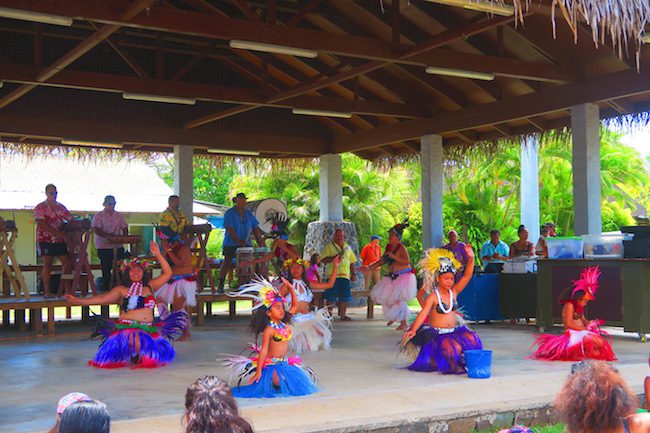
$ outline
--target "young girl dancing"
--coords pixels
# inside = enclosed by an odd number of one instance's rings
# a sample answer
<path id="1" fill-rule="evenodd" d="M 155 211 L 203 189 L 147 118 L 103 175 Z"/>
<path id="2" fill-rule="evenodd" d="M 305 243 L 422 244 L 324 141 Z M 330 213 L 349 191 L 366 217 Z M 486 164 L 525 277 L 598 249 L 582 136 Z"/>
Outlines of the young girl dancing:
<path id="1" fill-rule="evenodd" d="M 324 290 L 334 286 L 340 262 L 340 257 L 336 257 L 333 261 L 333 270 L 328 282 L 324 283 L 306 280 L 306 262 L 301 259 L 289 259 L 284 262 L 283 268 L 288 269 L 290 282 L 295 288 L 299 305 L 296 313 L 292 317 L 293 329 L 293 337 L 290 343 L 290 350 L 298 354 L 321 349 L 329 349 L 332 337 L 332 317 L 327 308 L 320 308 L 310 313 L 310 305 L 313 299 L 312 290 Z M 289 289 L 284 283 L 280 289 L 280 294 L 286 298 L 289 294 Z"/>
<path id="2" fill-rule="evenodd" d="M 617 359 L 610 344 L 607 339 L 609 335 L 598 327 L 603 323 L 598 320 L 588 321 L 584 314 L 584 309 L 587 303 L 595 299 L 595 294 L 599 286 L 598 279 L 601 273 L 597 266 L 583 269 L 578 280 L 573 282 L 574 287 L 568 300 L 563 300 L 562 317 L 565 331 L 562 335 L 541 334 L 533 345 L 538 345 L 538 350 L 531 356 L 536 359 L 571 361 L 579 361 L 587 358 L 608 361 L 613 361 Z"/>
<path id="3" fill-rule="evenodd" d="M 466 372 L 464 350 L 483 349 L 479 336 L 464 325 L 459 325 L 455 311 L 459 308 L 457 296 L 466 286 L 472 277 L 474 268 L 474 253 L 470 245 L 465 245 L 468 260 L 463 276 L 454 284 L 456 270 L 460 265 L 451 252 L 443 249 L 430 249 L 425 254 L 425 258 L 421 260 L 420 265 L 425 278 L 425 285 L 433 287 L 432 293 L 427 297 L 422 310 L 409 330 L 404 334 L 402 350 L 417 356 L 408 369 L 416 371 L 439 371 L 443 374 L 462 374 Z M 428 320 L 428 326 L 421 326 Z"/>
<path id="4" fill-rule="evenodd" d="M 262 338 L 261 347 L 253 346 L 250 358 L 231 354 L 223 361 L 230 371 L 231 382 L 237 376 L 237 385 L 233 387 L 233 396 L 244 398 L 269 398 L 307 395 L 319 391 L 312 371 L 301 366 L 301 358 L 288 357 L 289 343 L 293 335 L 291 324 L 291 316 L 297 312 L 300 304 L 294 287 L 284 278 L 283 283 L 291 292 L 292 305 L 288 312 L 285 308 L 286 304 L 285 300 L 268 280 L 259 279 L 243 287 L 236 295 L 251 298 L 258 302 L 254 309 L 250 327 L 256 338 L 261 334 Z M 241 382 L 246 380 L 250 381 L 248 385 L 240 386 Z"/>
<path id="5" fill-rule="evenodd" d="M 88 364 L 101 368 L 118 368 L 130 365 L 135 368 L 155 368 L 172 361 L 175 355 L 171 341 L 182 334 L 188 323 L 188 316 L 184 310 L 175 311 L 162 320 L 154 321 L 155 298 L 152 293 L 166 282 L 172 274 L 170 266 L 161 253 L 158 245 L 153 240 L 150 244 L 151 252 L 159 263 L 162 271 L 160 276 L 150 279 L 147 271 L 150 263 L 136 258 L 124 261 L 122 267 L 123 276 L 122 284 L 115 286 L 110 292 L 87 298 L 79 298 L 66 294 L 67 301 L 73 305 L 90 305 L 120 303 L 120 314 L 117 322 L 100 319 L 93 336 L 101 336 L 102 342 L 95 357 Z"/>
<path id="6" fill-rule="evenodd" d="M 372 290 L 371 297 L 375 302 L 382 305 L 384 316 L 388 321 L 387 326 L 391 326 L 395 322 L 401 322 L 395 330 L 406 330 L 409 313 L 407 302 L 415 297 L 417 293 L 417 283 L 414 271 L 411 266 L 408 252 L 401 242 L 403 230 L 408 226 L 406 220 L 389 230 L 389 240 L 384 254 L 380 260 L 369 266 L 366 270 L 373 270 L 385 264 L 389 264 L 389 273 L 376 284 Z"/>

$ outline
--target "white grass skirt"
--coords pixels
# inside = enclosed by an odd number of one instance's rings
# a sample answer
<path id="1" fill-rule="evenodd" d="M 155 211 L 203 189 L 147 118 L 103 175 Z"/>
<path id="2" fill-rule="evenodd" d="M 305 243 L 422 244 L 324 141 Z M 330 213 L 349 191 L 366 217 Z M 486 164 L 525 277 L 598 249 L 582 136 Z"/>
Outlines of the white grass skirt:
<path id="1" fill-rule="evenodd" d="M 192 281 L 188 281 L 184 279 L 180 279 L 169 283 L 167 283 L 155 292 L 155 297 L 159 300 L 168 304 L 172 304 L 175 297 L 184 297 L 186 301 L 186 306 L 196 306 L 196 294 L 197 284 L 196 280 Z"/>
<path id="2" fill-rule="evenodd" d="M 329 349 L 332 338 L 332 317 L 326 308 L 322 308 L 307 314 L 297 314 L 293 316 L 292 324 L 293 326 L 293 337 L 290 341 L 290 351 L 297 353 L 313 352 L 322 349 Z"/>
<path id="3" fill-rule="evenodd" d="M 411 273 L 399 275 L 395 280 L 388 276 L 384 277 L 376 284 L 372 290 L 371 295 L 372 300 L 382 306 L 385 318 L 390 321 L 398 321 L 407 320 L 409 313 L 407 302 L 412 299 L 417 295 L 417 282 L 415 274 Z"/>

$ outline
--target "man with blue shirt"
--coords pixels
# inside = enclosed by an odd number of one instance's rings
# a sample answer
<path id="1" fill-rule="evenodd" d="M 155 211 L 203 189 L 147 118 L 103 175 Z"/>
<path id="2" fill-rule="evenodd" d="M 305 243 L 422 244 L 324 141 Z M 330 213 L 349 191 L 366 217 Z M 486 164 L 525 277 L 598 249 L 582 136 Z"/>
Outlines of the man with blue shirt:
<path id="1" fill-rule="evenodd" d="M 247 196 L 243 193 L 238 193 L 233 199 L 235 206 L 228 210 L 224 215 L 224 223 L 225 235 L 223 243 L 223 250 L 224 260 L 221 266 L 218 293 L 223 293 L 225 279 L 232 267 L 232 262 L 235 257 L 237 248 L 242 247 L 252 247 L 251 235 L 254 235 L 258 245 L 264 245 L 259 228 L 259 223 L 255 217 L 246 207 Z"/>
<path id="2" fill-rule="evenodd" d="M 504 262 L 508 259 L 509 253 L 509 246 L 504 242 L 500 240 L 500 234 L 499 230 L 492 230 L 490 233 L 491 240 L 482 245 L 480 254 L 483 264 L 485 273 L 497 273 L 501 271 Z"/>

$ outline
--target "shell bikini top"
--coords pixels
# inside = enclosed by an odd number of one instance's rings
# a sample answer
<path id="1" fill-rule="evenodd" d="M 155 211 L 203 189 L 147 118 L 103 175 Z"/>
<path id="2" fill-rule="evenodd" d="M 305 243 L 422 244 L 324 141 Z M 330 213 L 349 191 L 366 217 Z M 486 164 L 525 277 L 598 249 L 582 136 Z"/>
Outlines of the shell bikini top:
<path id="1" fill-rule="evenodd" d="M 121 311 L 125 312 L 138 309 L 147 308 L 153 310 L 155 306 L 155 300 L 154 295 L 142 296 L 143 285 L 142 282 L 133 282 L 129 288 L 127 293 L 122 302 Z"/>
<path id="2" fill-rule="evenodd" d="M 274 332 L 272 337 L 273 341 L 277 342 L 288 341 L 292 338 L 293 333 L 291 327 L 286 325 L 284 322 L 280 322 L 270 321 L 269 326 L 273 328 Z"/>
<path id="3" fill-rule="evenodd" d="M 297 298 L 299 302 L 305 302 L 310 303 L 313 299 L 313 293 L 307 285 L 303 280 L 294 280 L 292 284 L 293 284 L 296 291 Z"/>
<path id="4" fill-rule="evenodd" d="M 436 287 L 435 292 L 438 302 L 436 306 L 436 311 L 440 314 L 446 314 L 459 309 L 458 301 L 453 297 L 453 291 L 449 288 L 449 293 L 450 307 L 442 301 L 440 293 Z"/>

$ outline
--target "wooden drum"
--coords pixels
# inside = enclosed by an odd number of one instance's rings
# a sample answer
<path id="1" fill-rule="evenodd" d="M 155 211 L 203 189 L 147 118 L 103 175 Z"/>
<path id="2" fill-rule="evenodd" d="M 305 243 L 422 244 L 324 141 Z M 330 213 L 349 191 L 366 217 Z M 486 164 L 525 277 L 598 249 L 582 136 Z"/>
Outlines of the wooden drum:
<path id="1" fill-rule="evenodd" d="M 236 249 L 236 253 L 237 273 L 238 281 L 240 286 L 247 283 L 252 279 L 253 275 L 253 267 L 251 264 L 252 260 L 254 260 L 255 250 L 251 247 L 240 247 Z"/>
<path id="2" fill-rule="evenodd" d="M 259 276 L 264 278 L 268 278 L 269 274 L 269 262 L 267 261 L 255 264 L 255 273 Z M 255 248 L 254 253 L 255 259 L 259 259 L 264 257 L 271 252 L 268 247 L 262 247 L 260 248 Z"/>

